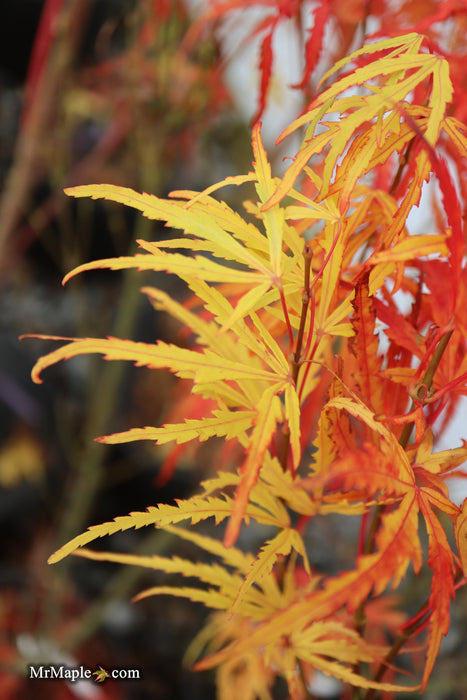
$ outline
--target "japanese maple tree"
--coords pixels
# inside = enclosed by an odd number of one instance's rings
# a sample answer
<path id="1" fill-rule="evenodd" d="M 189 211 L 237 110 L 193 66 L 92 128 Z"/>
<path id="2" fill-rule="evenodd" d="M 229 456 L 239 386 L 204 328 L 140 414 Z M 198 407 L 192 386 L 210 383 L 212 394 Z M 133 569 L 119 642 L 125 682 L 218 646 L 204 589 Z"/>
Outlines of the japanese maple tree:
<path id="1" fill-rule="evenodd" d="M 439 452 L 436 440 L 467 390 L 466 320 L 467 282 L 464 253 L 466 127 L 457 117 L 449 62 L 433 41 L 413 32 L 374 41 L 340 59 L 322 78 L 312 103 L 282 134 L 302 133 L 302 144 L 281 178 L 273 175 L 257 121 L 252 130 L 253 167 L 250 173 L 229 177 L 201 192 L 175 191 L 166 199 L 109 184 L 86 185 L 67 189 L 68 196 L 109 199 L 134 208 L 182 233 L 162 241 L 138 241 L 143 253 L 87 263 L 68 273 L 65 281 L 86 270 L 135 268 L 178 275 L 192 295 L 184 304 L 154 286 L 142 289 L 156 309 L 165 311 L 190 329 L 193 344 L 145 343 L 115 338 L 55 338 L 67 342 L 37 361 L 32 378 L 40 383 L 42 370 L 59 361 L 91 352 L 155 369 L 165 368 L 191 383 L 191 400 L 181 404 L 178 418 L 161 426 L 136 427 L 97 439 L 108 444 L 145 440 L 172 444 L 179 457 L 185 443 L 220 437 L 212 453 L 212 477 L 200 484 L 198 493 L 173 505 L 160 504 L 87 529 L 50 556 L 51 564 L 69 555 L 147 567 L 199 581 L 199 585 L 159 586 L 141 592 L 137 597 L 168 594 L 200 602 L 214 612 L 189 652 L 197 670 L 217 668 L 219 698 L 270 698 L 275 677 L 285 678 L 291 698 L 304 698 L 316 670 L 335 677 L 359 699 L 425 688 L 449 625 L 451 599 L 466 580 L 467 508 L 452 501 L 446 482 L 467 459 L 467 444 Z M 214 562 L 89 550 L 93 540 L 119 531 L 152 525 L 175 534 L 213 556 Z M 314 529 L 315 519 L 339 515 L 358 522 L 360 534 L 354 544 L 353 566 L 334 573 L 317 572 L 310 563 L 305 535 Z M 429 569 L 431 581 L 415 615 L 393 609 L 394 595 L 411 567 L 416 577 Z M 436 229 L 412 236 L 405 225 L 410 211 L 419 204 L 423 185 L 431 178 L 437 182 L 432 205 Z M 245 218 L 214 195 L 224 185 L 255 186 L 256 198 L 245 201 Z M 246 552 L 237 544 L 242 528 L 253 521 L 268 526 L 270 534 L 257 551 Z M 413 657 L 418 680 L 401 680 L 397 670 L 399 651 Z M 209 517 L 225 525 L 217 539 L 199 531 L 195 525 Z M 411 301 L 406 313 L 397 300 L 399 290 Z M 314 14 L 331 12 L 339 3 L 326 2 Z M 424 648 L 424 669 L 416 667 L 420 646 Z M 452 548 L 449 529 L 454 532 L 458 551 Z"/>

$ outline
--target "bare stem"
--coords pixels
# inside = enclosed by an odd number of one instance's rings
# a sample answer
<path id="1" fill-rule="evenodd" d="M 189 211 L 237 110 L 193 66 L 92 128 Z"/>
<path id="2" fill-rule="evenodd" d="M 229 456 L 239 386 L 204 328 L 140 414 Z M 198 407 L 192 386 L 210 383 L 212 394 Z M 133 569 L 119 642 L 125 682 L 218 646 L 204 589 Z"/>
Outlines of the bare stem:
<path id="1" fill-rule="evenodd" d="M 295 383 L 297 382 L 298 374 L 301 364 L 301 357 L 307 314 L 311 296 L 310 293 L 310 275 L 312 254 L 310 245 L 306 241 L 304 248 L 303 256 L 305 265 L 304 270 L 304 289 L 302 297 L 302 305 L 299 328 L 296 340 L 295 350 L 292 363 L 292 376 Z"/>
<path id="2" fill-rule="evenodd" d="M 311 296 L 310 289 L 311 264 L 312 256 L 311 247 L 308 242 L 305 242 L 303 254 L 304 258 L 304 289 L 302 297 L 302 306 L 299 327 L 295 343 L 295 348 L 291 362 L 292 368 L 292 380 L 296 386 L 301 365 L 302 354 L 302 350 L 307 314 Z M 290 431 L 287 425 L 284 428 L 284 437 L 282 445 L 281 463 L 283 471 L 287 471 L 287 467 L 290 439 Z M 291 329 L 287 311 L 285 307 L 285 298 L 283 301 L 283 293 L 281 289 L 281 300 L 289 330 L 289 337 L 290 339 Z M 291 347 L 293 344 L 293 335 L 292 340 Z"/>
<path id="3" fill-rule="evenodd" d="M 415 136 L 410 141 L 405 151 L 401 157 L 399 161 L 399 166 L 391 186 L 389 190 L 389 194 L 393 194 L 398 186 L 400 181 L 402 177 L 403 171 L 410 158 L 411 152 L 415 142 Z"/>
<path id="4" fill-rule="evenodd" d="M 287 307 L 283 289 L 281 284 L 279 283 L 278 287 L 280 296 L 281 305 L 283 312 L 286 324 L 289 340 L 289 353 L 293 346 L 293 333 L 290 321 L 290 319 Z"/>

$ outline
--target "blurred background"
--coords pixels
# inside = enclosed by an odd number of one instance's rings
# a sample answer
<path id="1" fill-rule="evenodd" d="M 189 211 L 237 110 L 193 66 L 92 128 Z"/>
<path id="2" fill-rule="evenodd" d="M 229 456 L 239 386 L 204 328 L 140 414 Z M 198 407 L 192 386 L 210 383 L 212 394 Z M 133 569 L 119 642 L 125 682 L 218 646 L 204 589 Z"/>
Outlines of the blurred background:
<path id="1" fill-rule="evenodd" d="M 46 371 L 43 384 L 34 386 L 29 375 L 36 358 L 55 347 L 53 341 L 18 337 L 25 334 L 91 337 L 110 335 L 150 342 L 158 338 L 180 343 L 179 329 L 169 319 L 156 315 L 139 289 L 150 281 L 179 298 L 185 293 L 170 276 L 100 271 L 90 272 L 61 287 L 62 276 L 78 264 L 94 259 L 133 254 L 138 238 L 168 237 L 163 228 L 114 204 L 66 198 L 63 188 L 79 184 L 112 183 L 164 196 L 173 189 L 201 189 L 228 176 L 251 169 L 249 121 L 260 113 L 259 83 L 266 78 L 258 57 L 261 24 L 280 3 L 232 3 L 244 14 L 226 25 L 214 14 L 200 32 L 192 23 L 204 8 L 181 0 L 4 0 L 0 9 L 0 696 L 2 700 L 89 698 L 99 700 L 208 700 L 216 695 L 211 674 L 194 674 L 182 667 L 183 652 L 205 618 L 202 608 L 180 599 L 155 597 L 131 605 L 131 596 L 155 579 L 136 569 L 72 559 L 50 568 L 45 560 L 57 547 L 90 525 L 158 503 L 189 496 L 208 472 L 208 453 L 186 453 L 178 470 L 168 479 L 167 452 L 145 443 L 109 447 L 92 442 L 99 435 L 167 421 L 176 388 L 167 373 L 134 368 L 95 357 L 76 358 Z M 277 57 L 263 116 L 265 144 L 270 148 L 283 127 L 298 114 L 317 85 L 316 73 L 300 91 L 288 86 L 300 80 L 306 64 L 302 52 L 318 3 L 295 2 L 273 28 Z M 362 34 L 362 2 L 328 3 L 333 24 L 319 35 L 327 50 L 314 56 L 319 75 L 340 55 L 358 43 L 375 18 L 368 17 Z M 27 664 L 62 663 L 74 666 L 141 669 L 140 681 L 71 684 L 26 679 Z M 440 688 L 430 691 L 433 698 L 467 698 L 458 658 L 465 635 L 466 600 L 447 642 Z M 127 551 L 186 554 L 183 543 L 175 545 L 164 533 L 130 532 L 115 536 L 110 546 Z M 427 0 L 415 18 L 394 14 L 401 22 L 418 21 L 437 7 Z M 296 146 L 293 142 L 274 156 L 277 169 Z M 245 194 L 224 191 L 231 204 L 238 206 Z M 332 697 L 336 690 L 331 684 L 319 697 Z M 389 3 L 378 3 L 381 19 Z M 255 42 L 245 40 L 251 29 Z"/>
<path id="2" fill-rule="evenodd" d="M 130 426 L 157 425 L 168 412 L 173 385 L 166 373 L 149 372 L 91 357 L 67 363 L 48 372 L 44 385 L 34 385 L 29 377 L 33 362 L 54 343 L 17 337 L 25 333 L 70 336 L 103 336 L 110 334 L 152 342 L 159 337 L 179 341 L 178 330 L 158 316 L 138 290 L 151 276 L 103 272 L 92 273 L 63 288 L 60 283 L 65 272 L 88 260 L 134 253 L 137 239 L 161 236 L 160 227 L 117 206 L 72 200 L 63 195 L 63 187 L 102 181 L 162 195 L 176 188 L 199 189 L 250 166 L 248 122 L 236 111 L 220 76 L 217 44 L 211 37 L 184 51 L 180 45 L 191 23 L 183 2 L 156 0 L 14 0 L 0 7 L 0 508 L 0 698 L 7 700 L 35 698 L 213 698 L 213 679 L 181 669 L 185 647 L 202 624 L 202 607 L 163 597 L 133 606 L 129 598 L 144 586 L 140 571 L 74 561 L 50 568 L 45 560 L 57 546 L 92 524 L 192 493 L 203 471 L 187 462 L 165 485 L 157 481 L 162 459 L 150 445 L 115 449 L 96 444 L 92 438 Z M 140 681 L 72 684 L 24 679 L 23 673 L 28 663 L 64 663 L 75 666 L 141 669 Z M 115 546 L 163 553 L 169 545 L 165 538 L 153 533 L 129 533 Z M 156 284 L 176 295 L 182 294 L 171 277 L 161 275 Z"/>

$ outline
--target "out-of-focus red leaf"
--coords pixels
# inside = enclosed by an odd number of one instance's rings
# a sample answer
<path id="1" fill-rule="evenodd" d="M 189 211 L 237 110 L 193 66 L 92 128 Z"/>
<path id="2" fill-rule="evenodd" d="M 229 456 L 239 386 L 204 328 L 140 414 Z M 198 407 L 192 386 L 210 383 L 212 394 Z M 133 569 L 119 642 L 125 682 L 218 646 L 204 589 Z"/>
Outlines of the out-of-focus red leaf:
<path id="1" fill-rule="evenodd" d="M 330 15 L 330 8 L 328 0 L 322 0 L 313 11 L 313 25 L 308 31 L 309 35 L 305 44 L 305 70 L 301 81 L 292 87 L 299 89 L 303 89 L 307 84 L 319 60 L 323 47 L 324 32 Z"/>
<path id="2" fill-rule="evenodd" d="M 23 108 L 22 121 L 26 121 L 28 117 L 30 106 L 38 97 L 38 91 L 40 87 L 40 82 L 44 72 L 54 40 L 58 25 L 60 13 L 65 0 L 45 0 L 38 28 L 35 37 L 31 53 L 25 84 L 25 100 Z"/>
<path id="3" fill-rule="evenodd" d="M 267 94 L 269 87 L 271 76 L 273 60 L 272 42 L 273 34 L 273 29 L 271 29 L 262 41 L 260 49 L 260 60 L 259 64 L 260 76 L 260 89 L 258 99 L 258 107 L 254 115 L 251 120 L 251 124 L 255 124 L 265 110 Z"/>
<path id="4" fill-rule="evenodd" d="M 424 341 L 422 337 L 407 319 L 393 306 L 386 305 L 380 299 L 375 298 L 374 302 L 378 318 L 388 326 L 384 332 L 391 340 L 402 348 L 405 348 L 417 357 L 422 357 L 424 353 Z"/>

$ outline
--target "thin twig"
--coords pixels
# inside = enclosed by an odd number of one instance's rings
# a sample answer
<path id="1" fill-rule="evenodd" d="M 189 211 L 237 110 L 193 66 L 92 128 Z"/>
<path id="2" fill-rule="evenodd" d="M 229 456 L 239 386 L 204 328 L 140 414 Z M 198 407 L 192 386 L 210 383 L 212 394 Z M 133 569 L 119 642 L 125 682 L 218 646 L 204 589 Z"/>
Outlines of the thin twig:
<path id="1" fill-rule="evenodd" d="M 302 348 L 307 314 L 311 296 L 310 291 L 311 286 L 310 282 L 312 254 L 311 247 L 308 242 L 305 242 L 303 253 L 304 261 L 304 288 L 302 296 L 302 307 L 298 332 L 295 343 L 295 348 L 291 362 L 292 368 L 292 380 L 296 387 L 299 373 L 302 362 Z M 290 431 L 287 423 L 283 430 L 283 438 L 281 458 L 281 463 L 283 471 L 287 470 L 288 457 L 290 442 Z M 286 321 L 288 321 L 288 315 L 285 310 Z"/>

